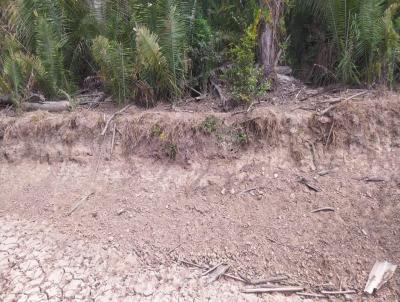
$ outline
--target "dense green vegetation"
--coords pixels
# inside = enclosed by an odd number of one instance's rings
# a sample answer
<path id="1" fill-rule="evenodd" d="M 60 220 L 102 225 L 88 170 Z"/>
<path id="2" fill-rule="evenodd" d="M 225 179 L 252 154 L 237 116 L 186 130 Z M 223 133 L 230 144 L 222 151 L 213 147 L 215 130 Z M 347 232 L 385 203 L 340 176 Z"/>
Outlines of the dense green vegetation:
<path id="1" fill-rule="evenodd" d="M 0 0 L 0 53 L 0 95 L 10 95 L 17 105 L 33 92 L 42 93 L 47 99 L 56 100 L 78 91 L 87 76 L 100 76 L 104 84 L 104 88 L 119 104 L 133 100 L 147 106 L 161 100 L 175 102 L 194 90 L 203 92 L 211 89 L 210 80 L 217 78 L 225 83 L 232 98 L 238 101 L 250 102 L 272 87 L 273 73 L 265 73 L 263 66 L 259 65 L 258 39 L 260 35 L 260 22 L 276 25 L 275 41 L 280 49 L 276 63 L 290 65 L 298 77 L 315 84 L 324 84 L 336 82 L 354 85 L 383 84 L 392 88 L 399 81 L 400 47 L 400 4 L 398 0 L 241 0 L 189 0 L 185 1 L 171 0 L 150 1 L 146 0 Z M 284 7 L 280 14 L 274 13 L 273 6 L 280 2 Z"/>

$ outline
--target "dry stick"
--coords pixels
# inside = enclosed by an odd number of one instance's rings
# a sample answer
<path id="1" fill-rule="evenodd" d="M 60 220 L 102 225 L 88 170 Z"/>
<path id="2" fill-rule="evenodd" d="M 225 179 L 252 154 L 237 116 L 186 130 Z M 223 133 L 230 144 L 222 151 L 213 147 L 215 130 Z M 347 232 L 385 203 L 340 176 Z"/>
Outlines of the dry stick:
<path id="1" fill-rule="evenodd" d="M 303 88 L 301 88 L 297 94 L 296 93 L 295 99 L 296 101 L 298 97 L 303 90 Z"/>
<path id="2" fill-rule="evenodd" d="M 223 265 L 225 263 L 221 263 L 217 265 L 213 267 L 212 267 L 203 273 L 202 276 L 203 276 L 207 275 L 215 270 L 219 267 Z"/>
<path id="3" fill-rule="evenodd" d="M 183 263 L 190 266 L 196 267 L 200 269 L 206 269 L 206 267 L 190 262 L 189 262 L 185 260 L 179 260 L 179 262 Z"/>
<path id="4" fill-rule="evenodd" d="M 326 148 L 328 144 L 333 131 L 334 125 L 334 121 L 332 121 L 332 123 L 327 139 L 325 143 L 325 148 Z"/>
<path id="5" fill-rule="evenodd" d="M 227 277 L 232 279 L 238 281 L 245 283 L 247 282 L 241 278 L 235 276 L 230 274 L 225 273 L 225 274 L 222 275 L 225 277 Z"/>
<path id="6" fill-rule="evenodd" d="M 208 268 L 201 265 L 196 264 L 185 260 L 179 260 L 179 262 L 180 262 L 187 265 L 195 267 L 201 269 L 205 269 Z M 241 282 L 246 283 L 246 280 L 243 279 L 227 273 L 224 273 L 223 276 Z"/>
<path id="7" fill-rule="evenodd" d="M 327 296 L 322 294 L 312 293 L 297 293 L 297 295 L 306 297 L 321 298 L 326 298 Z"/>
<path id="8" fill-rule="evenodd" d="M 241 291 L 244 293 L 263 293 L 282 292 L 299 292 L 304 291 L 304 288 L 302 287 L 278 287 L 276 288 L 261 288 L 245 289 Z"/>
<path id="9" fill-rule="evenodd" d="M 213 276 L 212 276 L 208 282 L 208 284 L 210 284 L 217 280 L 222 276 L 228 271 L 230 267 L 229 265 L 226 265 L 222 267 L 218 269 L 217 268 L 217 273 Z"/>
<path id="10" fill-rule="evenodd" d="M 334 212 L 335 210 L 334 208 L 330 207 L 322 207 L 324 208 L 319 208 L 312 211 L 310 212 L 312 213 L 325 212 L 329 211 Z"/>
<path id="11" fill-rule="evenodd" d="M 368 90 L 361 92 L 351 96 L 341 101 L 338 101 L 337 104 L 330 106 L 321 112 L 319 115 L 322 116 L 329 112 L 331 110 L 337 107 L 340 103 L 348 101 L 354 98 L 365 94 L 369 92 Z"/>
<path id="12" fill-rule="evenodd" d="M 384 178 L 374 177 L 367 177 L 363 179 L 366 182 L 385 182 L 386 180 Z"/>
<path id="13" fill-rule="evenodd" d="M 318 175 L 321 176 L 325 176 L 331 173 L 333 170 L 325 170 L 317 172 Z"/>
<path id="14" fill-rule="evenodd" d="M 258 189 L 260 187 L 256 187 L 248 189 L 247 189 L 239 193 L 239 195 L 240 195 L 253 191 Z"/>
<path id="15" fill-rule="evenodd" d="M 182 246 L 182 243 L 179 244 L 170 250 L 168 251 L 168 255 L 169 255 L 176 250 L 181 246 Z"/>
<path id="16" fill-rule="evenodd" d="M 221 87 L 219 87 L 219 85 L 212 81 L 211 82 L 211 83 L 217 92 L 218 95 L 221 100 L 222 105 L 225 110 L 226 108 L 226 106 L 227 98 L 223 95 Z"/>
<path id="17" fill-rule="evenodd" d="M 303 177 L 299 180 L 299 184 L 300 183 L 304 185 L 310 189 L 316 192 L 321 192 L 321 190 L 317 187 L 309 183 L 308 180 Z"/>
<path id="18" fill-rule="evenodd" d="M 250 284 L 254 285 L 260 285 L 270 283 L 276 283 L 287 280 L 289 278 L 286 276 L 277 276 L 275 277 L 271 277 L 264 280 L 256 281 L 255 281 Z"/>
<path id="19" fill-rule="evenodd" d="M 132 106 L 130 105 L 128 105 L 126 106 L 120 110 L 116 112 L 113 114 L 112 115 L 107 121 L 104 129 L 101 134 L 103 136 L 104 136 L 109 126 L 109 125 L 114 118 L 118 115 L 121 114 L 130 107 Z"/>
<path id="20" fill-rule="evenodd" d="M 71 214 L 79 208 L 84 201 L 85 201 L 90 197 L 96 193 L 94 192 L 92 192 L 90 193 L 84 197 L 78 202 L 77 203 L 70 211 L 67 215 L 67 216 L 71 216 Z"/>
<path id="21" fill-rule="evenodd" d="M 330 295 L 339 295 L 352 294 L 356 294 L 357 292 L 353 290 L 345 290 L 343 291 L 321 291 L 321 294 Z"/>
<path id="22" fill-rule="evenodd" d="M 113 151 L 115 142 L 116 130 L 116 124 L 114 124 L 114 128 L 113 133 L 111 146 L 110 155 L 110 160 L 113 154 Z"/>

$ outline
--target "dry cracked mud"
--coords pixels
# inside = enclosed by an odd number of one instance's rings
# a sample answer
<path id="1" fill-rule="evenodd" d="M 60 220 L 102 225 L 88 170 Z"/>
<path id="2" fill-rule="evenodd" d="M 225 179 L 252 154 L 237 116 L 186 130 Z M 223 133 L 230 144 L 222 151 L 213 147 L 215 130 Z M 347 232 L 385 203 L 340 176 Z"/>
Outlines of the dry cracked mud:
<path id="1" fill-rule="evenodd" d="M 252 295 L 240 293 L 239 285 L 231 282 L 219 281 L 207 285 L 206 277 L 201 277 L 201 272 L 195 269 L 191 270 L 177 265 L 169 267 L 143 267 L 135 254 L 128 254 L 120 251 L 111 244 L 107 246 L 97 246 L 84 240 L 76 240 L 71 237 L 57 233 L 46 223 L 32 222 L 10 217 L 0 216 L 0 301 L 6 302 L 79 301 L 213 301 L 247 301 L 251 302 L 262 301 L 300 301 L 300 298 L 292 297 L 288 298 L 280 295 L 262 298 Z"/>

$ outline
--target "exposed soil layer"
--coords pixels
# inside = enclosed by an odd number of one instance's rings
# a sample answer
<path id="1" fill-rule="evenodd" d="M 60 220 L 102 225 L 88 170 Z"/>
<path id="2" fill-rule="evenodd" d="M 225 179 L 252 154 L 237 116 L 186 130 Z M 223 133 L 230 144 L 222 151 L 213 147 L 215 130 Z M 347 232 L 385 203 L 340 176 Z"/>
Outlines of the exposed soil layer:
<path id="1" fill-rule="evenodd" d="M 234 272 L 255 279 L 280 274 L 289 274 L 291 282 L 317 292 L 323 286 L 333 289 L 353 289 L 361 293 L 373 265 L 378 259 L 400 264 L 400 175 L 400 101 L 397 95 L 341 103 L 325 115 L 318 115 L 319 100 L 312 100 L 302 105 L 260 106 L 248 113 L 238 114 L 203 111 L 196 113 L 169 111 L 157 108 L 147 111 L 132 107 L 110 124 L 105 136 L 100 134 L 110 114 L 110 109 L 92 111 L 82 110 L 64 114 L 28 113 L 18 117 L 2 116 L 0 122 L 0 215 L 12 214 L 27 220 L 45 221 L 67 236 L 113 245 L 122 251 L 135 252 L 144 264 L 149 266 L 170 265 L 180 259 L 206 265 L 228 262 Z M 400 280 L 397 272 L 390 283 L 366 301 L 396 301 L 400 294 Z M 91 193 L 72 213 L 68 215 L 77 203 Z M 311 212 L 329 206 L 333 211 Z"/>

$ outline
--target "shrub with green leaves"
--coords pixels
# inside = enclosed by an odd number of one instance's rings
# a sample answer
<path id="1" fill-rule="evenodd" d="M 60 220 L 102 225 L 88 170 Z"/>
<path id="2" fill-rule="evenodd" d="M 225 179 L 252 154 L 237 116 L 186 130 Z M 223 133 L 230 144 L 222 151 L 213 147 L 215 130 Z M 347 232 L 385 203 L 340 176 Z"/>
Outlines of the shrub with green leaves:
<path id="1" fill-rule="evenodd" d="M 256 30 L 256 26 L 253 25 L 247 29 L 244 35 L 237 44 L 233 46 L 230 52 L 230 56 L 232 63 L 232 65 L 226 73 L 226 78 L 230 86 L 230 90 L 235 100 L 239 102 L 251 103 L 255 99 L 259 97 L 269 89 L 269 85 L 266 81 L 262 69 L 255 65 L 255 59 L 256 39 L 257 35 Z"/>

